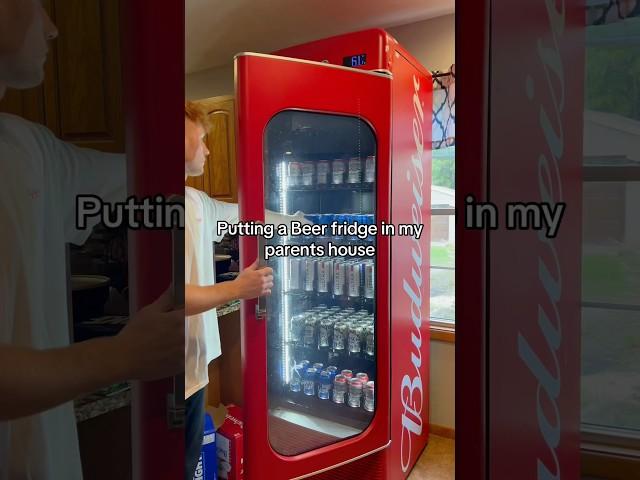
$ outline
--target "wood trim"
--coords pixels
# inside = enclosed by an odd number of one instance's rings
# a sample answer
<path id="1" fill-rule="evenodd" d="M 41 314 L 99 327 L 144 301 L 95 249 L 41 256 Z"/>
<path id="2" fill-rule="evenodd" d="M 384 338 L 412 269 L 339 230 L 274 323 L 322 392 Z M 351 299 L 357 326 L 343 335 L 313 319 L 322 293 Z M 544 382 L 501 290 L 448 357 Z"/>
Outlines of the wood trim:
<path id="1" fill-rule="evenodd" d="M 637 434 L 624 430 L 584 424 L 582 428 L 581 461 L 583 476 L 612 479 L 613 480 L 625 480 L 629 478 L 640 478 L 640 441 Z"/>
<path id="2" fill-rule="evenodd" d="M 453 428 L 432 424 L 430 424 L 430 434 L 431 434 L 445 438 L 451 439 L 455 440 L 455 429 Z"/>
<path id="3" fill-rule="evenodd" d="M 625 480 L 633 478 L 640 478 L 640 459 L 636 456 L 630 456 L 623 452 L 587 450 L 583 448 L 581 455 L 581 472 L 584 477 L 605 478 L 611 480 Z"/>
<path id="4" fill-rule="evenodd" d="M 430 328 L 431 340 L 450 343 L 455 343 L 455 327 L 446 327 L 438 325 L 431 325 Z"/>

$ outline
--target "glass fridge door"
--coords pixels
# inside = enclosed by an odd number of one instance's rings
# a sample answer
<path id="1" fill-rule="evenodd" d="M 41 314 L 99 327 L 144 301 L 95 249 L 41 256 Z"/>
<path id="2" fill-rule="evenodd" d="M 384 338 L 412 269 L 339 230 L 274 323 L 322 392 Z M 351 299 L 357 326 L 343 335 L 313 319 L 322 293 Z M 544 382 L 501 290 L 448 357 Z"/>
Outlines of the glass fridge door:
<path id="1" fill-rule="evenodd" d="M 309 222 L 326 226 L 326 234 L 317 236 L 277 236 L 265 242 L 286 255 L 270 258 L 266 263 L 274 269 L 275 286 L 267 302 L 267 351 L 269 419 L 269 440 L 273 449 L 281 455 L 293 456 L 361 434 L 371 422 L 375 413 L 376 347 L 375 313 L 376 257 L 362 255 L 364 247 L 376 244 L 375 236 L 368 236 L 364 226 L 376 223 L 376 137 L 370 125 L 363 118 L 286 109 L 274 116 L 266 127 L 264 146 L 265 196 L 266 220 L 270 211 L 283 214 L 303 212 Z M 286 248 L 291 245 L 305 246 L 301 256 L 287 255 Z M 316 257 L 317 249 L 324 247 L 324 255 Z M 342 231 L 332 230 L 333 223 L 342 227 Z M 354 230 L 346 231 L 347 224 Z"/>

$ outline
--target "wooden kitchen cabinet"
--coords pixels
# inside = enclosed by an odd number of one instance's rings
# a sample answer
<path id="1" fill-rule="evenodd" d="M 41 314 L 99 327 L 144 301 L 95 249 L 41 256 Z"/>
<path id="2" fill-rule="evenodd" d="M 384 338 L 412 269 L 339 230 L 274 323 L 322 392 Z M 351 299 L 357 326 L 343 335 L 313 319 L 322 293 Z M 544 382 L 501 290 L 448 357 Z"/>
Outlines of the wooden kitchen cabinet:
<path id="1" fill-rule="evenodd" d="M 45 78 L 42 85 L 33 89 L 22 91 L 9 90 L 0 104 L 0 111 L 12 113 L 32 121 L 46 125 L 61 139 L 80 146 L 111 152 L 124 152 L 124 125 L 123 116 L 119 16 L 119 2 L 111 0 L 44 0 L 44 5 L 59 30 L 59 37 L 51 43 L 51 49 L 45 68 Z"/>
<path id="2" fill-rule="evenodd" d="M 223 201 L 237 203 L 236 152 L 235 129 L 235 102 L 233 96 L 221 96 L 197 101 L 196 103 L 202 106 L 207 113 L 210 124 L 210 129 L 206 139 L 206 143 L 210 151 L 210 155 L 205 166 L 204 174 L 199 177 L 190 177 L 187 181 L 187 185 L 205 192 L 210 196 Z"/>

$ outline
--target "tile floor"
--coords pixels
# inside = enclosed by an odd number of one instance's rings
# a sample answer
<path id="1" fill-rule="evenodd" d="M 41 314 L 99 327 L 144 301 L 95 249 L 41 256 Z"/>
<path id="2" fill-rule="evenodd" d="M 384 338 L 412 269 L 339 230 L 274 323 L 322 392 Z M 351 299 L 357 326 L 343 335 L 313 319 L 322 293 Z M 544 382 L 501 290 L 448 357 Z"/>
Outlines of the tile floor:
<path id="1" fill-rule="evenodd" d="M 454 480 L 454 461 L 455 441 L 452 439 L 445 438 L 432 435 L 427 447 L 419 459 L 413 470 L 407 480 Z"/>

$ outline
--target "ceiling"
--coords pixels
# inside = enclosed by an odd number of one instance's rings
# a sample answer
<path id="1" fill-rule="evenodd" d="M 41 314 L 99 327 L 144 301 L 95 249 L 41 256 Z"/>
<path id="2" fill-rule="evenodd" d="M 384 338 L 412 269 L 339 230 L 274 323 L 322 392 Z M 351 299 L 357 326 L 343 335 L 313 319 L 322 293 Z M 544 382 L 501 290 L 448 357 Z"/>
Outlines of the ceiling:
<path id="1" fill-rule="evenodd" d="M 296 44 L 357 30 L 374 27 L 386 28 L 419 21 L 454 12 L 455 0 L 186 0 L 186 74 L 231 63 L 234 55 L 242 51 L 268 52 Z"/>

